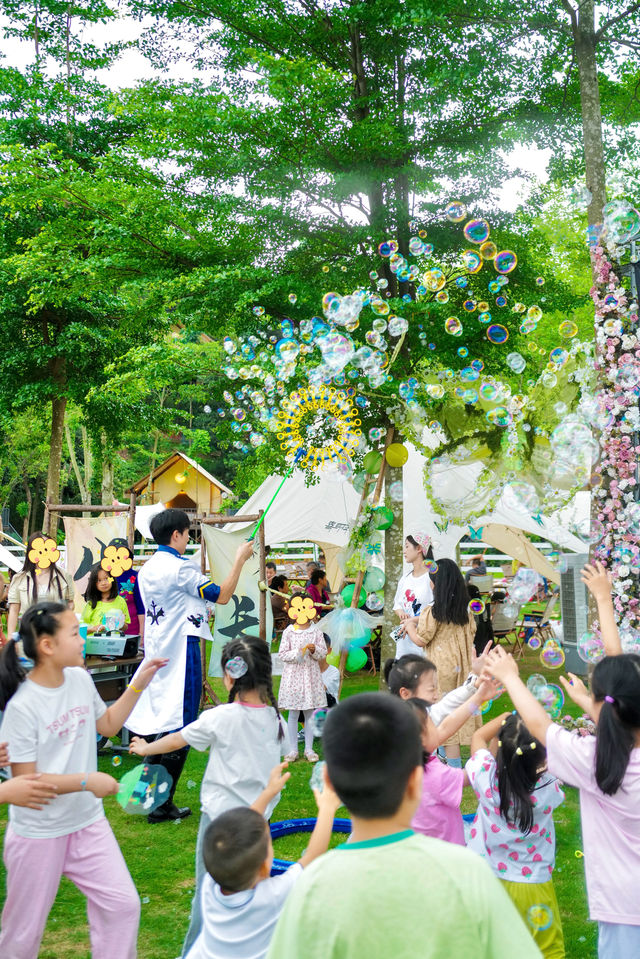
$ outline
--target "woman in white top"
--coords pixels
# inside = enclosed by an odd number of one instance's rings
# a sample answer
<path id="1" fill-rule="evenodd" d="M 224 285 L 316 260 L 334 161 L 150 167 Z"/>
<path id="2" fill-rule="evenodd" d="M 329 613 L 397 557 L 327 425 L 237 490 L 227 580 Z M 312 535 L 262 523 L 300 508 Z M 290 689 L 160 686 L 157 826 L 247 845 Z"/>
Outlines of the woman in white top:
<path id="1" fill-rule="evenodd" d="M 432 558 L 430 538 L 424 532 L 406 536 L 403 552 L 405 562 L 412 564 L 412 570 L 403 576 L 399 582 L 394 600 L 394 610 L 400 621 L 401 626 L 393 632 L 397 637 L 396 659 L 410 653 L 425 655 L 424 649 L 413 642 L 406 633 L 403 628 L 406 621 L 416 619 L 425 607 L 433 603 L 432 585 L 426 561 Z"/>
<path id="2" fill-rule="evenodd" d="M 59 553 L 53 540 L 39 531 L 30 536 L 26 546 L 26 552 L 22 571 L 14 575 L 9 586 L 7 634 L 9 638 L 17 631 L 19 620 L 30 606 L 42 601 L 58 602 L 73 608 L 74 588 L 71 575 L 58 567 L 56 563 Z"/>

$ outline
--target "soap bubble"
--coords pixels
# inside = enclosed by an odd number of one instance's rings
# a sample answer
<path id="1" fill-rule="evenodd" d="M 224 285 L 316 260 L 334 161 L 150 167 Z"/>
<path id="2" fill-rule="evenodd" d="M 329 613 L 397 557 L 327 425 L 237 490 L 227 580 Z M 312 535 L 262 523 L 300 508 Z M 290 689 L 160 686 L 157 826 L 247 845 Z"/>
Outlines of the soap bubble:
<path id="1" fill-rule="evenodd" d="M 372 612 L 376 612 L 382 610 L 384 606 L 384 600 L 375 592 L 371 592 L 366 596 L 365 607 Z"/>
<path id="2" fill-rule="evenodd" d="M 479 615 L 483 613 L 485 609 L 485 602 L 481 599 L 477 598 L 471 600 L 468 605 L 468 612 L 474 615 Z"/>
<path id="3" fill-rule="evenodd" d="M 507 365 L 511 370 L 517 374 L 522 373 L 526 367 L 526 361 L 520 353 L 516 352 L 513 352 L 507 355 L 506 360 Z"/>
<path id="4" fill-rule="evenodd" d="M 111 762 L 114 767 L 119 767 L 122 763 L 122 758 L 118 755 L 114 755 L 111 761 Z"/>
<path id="5" fill-rule="evenodd" d="M 260 316 L 264 315 L 265 311 L 264 307 L 259 305 L 253 307 L 253 312 L 256 316 Z"/>
<path id="6" fill-rule="evenodd" d="M 145 815 L 155 810 L 166 801 L 173 780 L 163 765 L 142 764 L 136 767 L 125 774 L 120 781 L 117 797 L 118 802 L 126 813 L 134 815 Z"/>
<path id="7" fill-rule="evenodd" d="M 544 903 L 537 905 L 532 905 L 527 912 L 527 921 L 529 925 L 534 932 L 543 931 L 549 928 L 553 922 L 553 913 L 550 907 Z"/>
<path id="8" fill-rule="evenodd" d="M 472 312 L 475 311 L 477 304 L 475 300 L 471 299 L 468 299 L 463 302 L 463 309 L 468 312 Z"/>
<path id="9" fill-rule="evenodd" d="M 545 282 L 545 278 L 540 276 L 538 277 L 537 277 L 535 281 L 537 285 L 542 286 Z"/>
<path id="10" fill-rule="evenodd" d="M 593 632 L 587 631 L 580 636 L 577 643 L 577 651 L 578 655 L 585 663 L 594 664 L 600 661 L 605 655 L 604 645 L 601 639 Z"/>
<path id="11" fill-rule="evenodd" d="M 626 630 L 620 629 L 620 637 L 623 653 L 640 655 L 640 633 L 635 630 Z"/>
<path id="12" fill-rule="evenodd" d="M 542 646 L 542 642 L 540 638 L 534 633 L 527 641 L 528 647 L 533 651 L 537 651 Z"/>
<path id="13" fill-rule="evenodd" d="M 460 336 L 463 331 L 463 327 L 461 321 L 457 317 L 453 316 L 448 318 L 445 322 L 445 331 L 451 335 L 456 336 Z"/>
<path id="14" fill-rule="evenodd" d="M 485 242 L 489 236 L 490 230 L 489 224 L 485 220 L 478 219 L 468 221 L 463 228 L 463 233 L 466 239 L 470 242 L 480 244 Z"/>
<path id="15" fill-rule="evenodd" d="M 508 599 L 502 603 L 502 611 L 504 615 L 507 619 L 511 619 L 517 617 L 520 608 L 519 604 L 512 602 Z"/>
<path id="16" fill-rule="evenodd" d="M 585 210 L 592 201 L 592 192 L 583 184 L 578 184 L 569 191 L 569 204 L 575 209 Z"/>
<path id="17" fill-rule="evenodd" d="M 314 737 L 321 737 L 327 717 L 327 709 L 321 707 L 314 711 L 311 718 L 312 728 L 314 732 Z"/>
<path id="18" fill-rule="evenodd" d="M 395 481 L 389 485 L 388 490 L 388 494 L 391 500 L 395 502 L 400 502 L 403 498 L 403 485 L 402 481 Z"/>
<path id="19" fill-rule="evenodd" d="M 578 331 L 577 325 L 572 321 L 563 321 L 559 326 L 558 331 L 559 335 L 564 338 L 568 339 L 572 338 L 577 335 Z"/>
<path id="20" fill-rule="evenodd" d="M 505 250 L 497 253 L 494 260 L 494 267 L 497 272 L 503 274 L 507 274 L 513 271 L 517 265 L 517 256 L 513 251 Z"/>
<path id="21" fill-rule="evenodd" d="M 314 765 L 313 771 L 309 781 L 310 789 L 322 793 L 324 784 L 324 771 L 326 764 L 323 760 Z"/>
<path id="22" fill-rule="evenodd" d="M 564 704 L 564 694 L 561 688 L 554 684 L 546 684 L 544 688 L 538 694 L 537 698 L 545 710 L 554 718 L 558 717 Z"/>
<path id="23" fill-rule="evenodd" d="M 541 674 L 533 674 L 528 677 L 526 685 L 528 689 L 537 699 L 540 692 L 547 684 L 546 678 Z"/>
<path id="24" fill-rule="evenodd" d="M 490 241 L 482 243 L 479 251 L 483 258 L 484 259 L 494 259 L 498 251 L 496 246 L 493 242 Z M 491 284 L 489 284 L 489 289 L 491 289 Z"/>
<path id="25" fill-rule="evenodd" d="M 471 273 L 476 273 L 482 268 L 482 258 L 480 254 L 473 250 L 467 250 L 462 253 L 462 262 L 464 267 Z"/>
<path id="26" fill-rule="evenodd" d="M 520 567 L 509 585 L 508 591 L 509 597 L 519 604 L 526 603 L 536 594 L 538 587 L 542 580 L 538 573 L 533 569 L 525 567 Z"/>
<path id="27" fill-rule="evenodd" d="M 397 316 L 390 316 L 388 323 L 388 331 L 389 335 L 395 337 L 399 336 L 407 330 L 409 325 L 407 320 L 405 318 Z"/>
<path id="28" fill-rule="evenodd" d="M 492 344 L 500 345 L 508 340 L 509 334 L 508 330 L 503 325 L 495 324 L 488 327 L 486 331 L 486 337 Z"/>
<path id="29" fill-rule="evenodd" d="M 549 668 L 558 669 L 565 663 L 565 656 L 562 648 L 557 641 L 550 639 L 545 643 L 540 655 L 541 662 Z"/>
<path id="30" fill-rule="evenodd" d="M 442 270 L 437 268 L 428 271 L 424 274 L 423 281 L 428 290 L 432 292 L 436 292 L 442 289 L 446 284 L 446 278 Z"/>
<path id="31" fill-rule="evenodd" d="M 529 483 L 522 481 L 513 481 L 506 486 L 503 494 L 505 503 L 508 507 L 519 511 L 523 510 L 532 514 L 536 513 L 540 507 L 540 501 L 538 495 L 534 486 Z"/>
<path id="32" fill-rule="evenodd" d="M 289 293 L 288 298 L 289 302 L 293 305 L 295 305 L 297 301 L 297 295 L 294 293 Z"/>
<path id="33" fill-rule="evenodd" d="M 248 666 L 244 658 L 240 656 L 236 656 L 228 661 L 225 665 L 224 669 L 232 679 L 236 679 L 240 678 L 248 672 Z"/>
<path id="34" fill-rule="evenodd" d="M 467 213 L 466 205 L 459 201 L 452 201 L 445 207 L 445 216 L 452 222 L 460 222 L 466 217 Z"/>
<path id="35" fill-rule="evenodd" d="M 498 406 L 487 412 L 486 417 L 487 420 L 494 425 L 502 427 L 508 427 L 513 421 L 513 416 L 507 408 Z"/>

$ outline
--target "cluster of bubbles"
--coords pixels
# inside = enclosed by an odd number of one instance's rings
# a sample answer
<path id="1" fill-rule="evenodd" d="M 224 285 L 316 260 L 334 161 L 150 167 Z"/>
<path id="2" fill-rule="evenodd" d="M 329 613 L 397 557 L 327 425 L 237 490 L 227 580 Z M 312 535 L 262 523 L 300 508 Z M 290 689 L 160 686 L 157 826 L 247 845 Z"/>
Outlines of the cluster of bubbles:
<path id="1" fill-rule="evenodd" d="M 536 571 L 527 567 L 520 567 L 511 581 L 509 585 L 507 594 L 509 603 L 517 607 L 521 606 L 528 602 L 536 595 L 538 588 L 542 584 L 542 579 Z M 503 607 L 503 612 L 507 615 L 506 611 Z"/>
<path id="2" fill-rule="evenodd" d="M 541 674 L 532 674 L 527 681 L 527 687 L 532 694 L 550 715 L 554 719 L 558 717 L 564 705 L 564 694 L 562 688 L 556 685 L 548 683 L 545 677 Z"/>

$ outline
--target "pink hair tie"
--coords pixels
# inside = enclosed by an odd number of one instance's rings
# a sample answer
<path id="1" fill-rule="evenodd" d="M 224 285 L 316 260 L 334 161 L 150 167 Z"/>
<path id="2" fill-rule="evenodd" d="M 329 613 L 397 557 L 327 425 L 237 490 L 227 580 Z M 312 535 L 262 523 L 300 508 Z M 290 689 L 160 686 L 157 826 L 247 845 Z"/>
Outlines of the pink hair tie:
<path id="1" fill-rule="evenodd" d="M 611 704 L 615 704 L 615 699 L 612 697 L 608 695 L 605 695 L 604 698 L 605 701 Z"/>

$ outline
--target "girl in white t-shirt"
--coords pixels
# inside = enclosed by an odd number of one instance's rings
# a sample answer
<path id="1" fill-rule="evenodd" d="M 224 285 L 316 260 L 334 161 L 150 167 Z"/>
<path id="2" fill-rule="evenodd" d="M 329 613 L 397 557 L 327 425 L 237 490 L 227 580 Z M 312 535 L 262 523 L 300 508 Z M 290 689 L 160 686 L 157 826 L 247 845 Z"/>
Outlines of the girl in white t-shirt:
<path id="1" fill-rule="evenodd" d="M 62 603 L 44 602 L 32 606 L 22 617 L 19 633 L 7 644 L 0 657 L 0 709 L 4 709 L 2 736 L 8 743 L 13 778 L 40 773 L 40 782 L 54 787 L 57 797 L 42 809 L 11 806 L 4 846 L 4 859 L 7 871 L 7 892 L 0 931 L 0 955 L 20 959 L 36 959 L 47 917 L 56 896 L 61 876 L 66 875 L 87 897 L 93 959 L 112 959 L 115 942 L 119 958 L 135 958 L 139 916 L 139 899 L 117 843 L 104 814 L 101 798 L 118 792 L 118 783 L 113 777 L 97 771 L 96 733 L 109 737 L 119 732 L 140 694 L 166 660 L 154 659 L 142 663 L 125 693 L 107 709 L 83 664 L 83 643 L 75 614 Z M 22 640 L 24 652 L 35 664 L 27 678 L 16 655 L 16 640 Z"/>
<path id="2" fill-rule="evenodd" d="M 552 877 L 555 862 L 555 836 L 553 810 L 564 801 L 564 794 L 556 778 L 547 772 L 545 748 L 532 734 L 518 715 L 506 713 L 478 729 L 472 736 L 471 758 L 466 765 L 466 772 L 478 800 L 478 809 L 472 825 L 469 847 L 483 857 L 502 883 L 531 932 L 545 959 L 565 959 L 562 925 Z M 494 755 L 489 746 L 497 736 L 497 748 Z"/>
<path id="3" fill-rule="evenodd" d="M 272 662 L 268 645 L 256 637 L 242 636 L 224 645 L 221 660 L 224 684 L 229 694 L 229 703 L 204 711 L 196 721 L 153 742 L 136 737 L 132 739 L 130 751 L 141 756 L 157 755 L 190 746 L 200 751 L 211 749 L 201 788 L 201 814 L 196 849 L 196 887 L 192 904 L 190 923 L 181 954 L 185 957 L 202 929 L 201 888 L 206 872 L 203 855 L 204 834 L 210 822 L 222 813 L 238 806 L 250 806 L 267 785 L 272 768 L 280 762 L 285 733 L 272 686 Z M 269 818 L 278 800 L 278 794 L 265 811 L 265 818 Z"/>
<path id="4" fill-rule="evenodd" d="M 421 532 L 406 536 L 403 552 L 405 562 L 412 564 L 412 570 L 401 578 L 398 584 L 393 604 L 393 608 L 400 621 L 400 626 L 391 633 L 397 642 L 396 659 L 411 653 L 425 656 L 424 648 L 414 643 L 404 630 L 405 623 L 418 618 L 423 609 L 433 603 L 433 589 L 427 563 L 431 558 L 430 538 Z"/>

